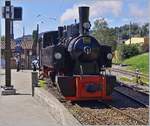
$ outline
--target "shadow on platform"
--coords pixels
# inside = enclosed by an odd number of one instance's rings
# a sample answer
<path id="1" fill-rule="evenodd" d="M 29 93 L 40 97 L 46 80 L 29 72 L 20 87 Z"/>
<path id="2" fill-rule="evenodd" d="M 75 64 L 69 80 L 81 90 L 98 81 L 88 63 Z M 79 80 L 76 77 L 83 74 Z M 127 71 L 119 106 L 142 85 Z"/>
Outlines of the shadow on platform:
<path id="1" fill-rule="evenodd" d="M 14 95 L 31 95 L 33 94 L 27 93 L 17 93 Z"/>

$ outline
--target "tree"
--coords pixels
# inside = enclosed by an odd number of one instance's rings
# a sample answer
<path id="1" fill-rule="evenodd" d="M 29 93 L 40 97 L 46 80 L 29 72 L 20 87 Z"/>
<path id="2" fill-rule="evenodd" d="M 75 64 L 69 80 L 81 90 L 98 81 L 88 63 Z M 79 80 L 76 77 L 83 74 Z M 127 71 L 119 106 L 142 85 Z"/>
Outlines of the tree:
<path id="1" fill-rule="evenodd" d="M 149 35 L 149 23 L 145 23 L 141 28 L 141 36 L 144 37 L 148 37 Z"/>
<path id="2" fill-rule="evenodd" d="M 120 44 L 120 46 L 119 44 L 117 48 L 119 55 L 119 59 L 122 60 L 127 59 L 125 58 L 130 58 L 131 57 L 139 54 L 139 47 L 138 49 L 139 45 L 137 44 L 132 44 L 128 45 L 124 44 Z"/>
<path id="3" fill-rule="evenodd" d="M 95 31 L 100 29 L 104 29 L 108 28 L 108 25 L 104 18 L 102 19 L 97 19 L 94 23 L 93 31 L 94 30 Z"/>
<path id="4" fill-rule="evenodd" d="M 93 32 L 93 36 L 98 40 L 100 44 L 104 44 L 109 45 L 112 47 L 112 51 L 114 51 L 116 49 L 117 41 L 116 41 L 117 39 L 116 32 L 114 28 L 109 28 L 107 22 L 103 19 L 99 19 L 94 22 Z"/>
<path id="5" fill-rule="evenodd" d="M 2 36 L 1 39 L 1 41 L 5 41 L 5 36 Z"/>

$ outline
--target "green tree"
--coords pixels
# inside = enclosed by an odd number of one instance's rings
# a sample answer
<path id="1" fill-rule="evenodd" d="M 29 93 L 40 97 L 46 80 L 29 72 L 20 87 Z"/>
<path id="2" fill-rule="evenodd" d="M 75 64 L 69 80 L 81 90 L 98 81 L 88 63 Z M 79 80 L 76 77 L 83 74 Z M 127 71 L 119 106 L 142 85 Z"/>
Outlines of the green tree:
<path id="1" fill-rule="evenodd" d="M 141 28 L 141 36 L 144 37 L 148 37 L 149 35 L 149 23 L 145 23 Z"/>
<path id="2" fill-rule="evenodd" d="M 124 44 L 120 44 L 120 46 L 119 44 L 117 48 L 119 55 L 119 59 L 122 60 L 127 59 L 125 58 L 130 58 L 131 57 L 139 54 L 139 47 L 138 49 L 139 45 L 137 44 L 132 44 L 128 45 Z"/>
<path id="3" fill-rule="evenodd" d="M 99 19 L 94 22 L 93 32 L 93 36 L 98 40 L 100 44 L 104 44 L 108 45 L 112 47 L 112 51 L 114 51 L 116 49 L 117 41 L 116 41 L 117 39 L 116 32 L 114 28 L 109 28 L 107 23 L 106 20 L 102 19 Z"/>
<path id="4" fill-rule="evenodd" d="M 1 41 L 5 41 L 5 36 L 1 36 Z"/>

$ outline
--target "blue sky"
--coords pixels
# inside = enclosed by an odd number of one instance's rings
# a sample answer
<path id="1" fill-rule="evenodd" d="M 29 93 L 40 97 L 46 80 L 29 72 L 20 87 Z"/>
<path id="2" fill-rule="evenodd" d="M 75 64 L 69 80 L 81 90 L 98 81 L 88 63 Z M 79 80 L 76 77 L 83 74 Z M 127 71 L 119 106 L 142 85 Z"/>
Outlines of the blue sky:
<path id="1" fill-rule="evenodd" d="M 149 11 L 150 13 L 149 6 L 149 0 L 11 0 L 13 5 L 15 6 L 19 6 L 23 7 L 23 20 L 21 21 L 15 21 L 14 24 L 14 30 L 15 38 L 18 37 L 22 36 L 23 26 L 25 27 L 25 34 L 31 34 L 34 29 L 36 28 L 36 24 L 39 23 L 40 25 L 40 32 L 42 32 L 52 30 L 56 30 L 59 25 L 65 25 L 73 23 L 75 18 L 76 18 L 78 22 L 78 9 L 77 11 L 78 6 L 85 5 L 90 6 L 90 20 L 92 24 L 96 19 L 103 18 L 107 21 L 110 27 L 120 26 L 124 24 L 129 24 L 130 21 L 142 24 L 149 21 L 148 14 Z M 1 19 L 1 34 L 4 35 L 4 19 Z M 3 6 L 4 4 L 4 0 L 0 0 L 0 5 Z"/>

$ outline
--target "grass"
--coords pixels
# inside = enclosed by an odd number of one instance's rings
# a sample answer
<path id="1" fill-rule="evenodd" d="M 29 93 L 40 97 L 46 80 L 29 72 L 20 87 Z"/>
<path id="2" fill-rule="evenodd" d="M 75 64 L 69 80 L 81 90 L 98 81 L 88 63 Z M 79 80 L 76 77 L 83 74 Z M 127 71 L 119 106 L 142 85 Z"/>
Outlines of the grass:
<path id="1" fill-rule="evenodd" d="M 46 86 L 46 81 L 42 80 L 39 80 L 39 85 L 41 88 L 45 88 Z"/>
<path id="2" fill-rule="evenodd" d="M 121 81 L 130 82 L 133 80 L 128 78 L 128 77 L 121 77 L 119 78 Z"/>
<path id="3" fill-rule="evenodd" d="M 120 77 L 119 80 L 124 82 L 128 82 L 133 83 L 131 82 L 136 83 L 136 77 L 133 77 L 129 79 L 128 77 Z M 141 79 L 140 79 L 143 84 L 148 84 L 149 82 L 149 80 L 141 77 Z"/>
<path id="4" fill-rule="evenodd" d="M 134 70 L 135 71 L 137 69 L 141 70 L 139 71 L 145 74 L 148 74 L 149 72 L 149 53 L 143 53 L 145 54 L 138 55 L 130 58 L 123 61 L 123 65 L 124 64 L 130 65 L 128 67 L 129 70 Z"/>

